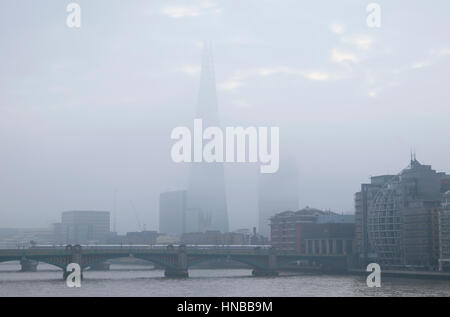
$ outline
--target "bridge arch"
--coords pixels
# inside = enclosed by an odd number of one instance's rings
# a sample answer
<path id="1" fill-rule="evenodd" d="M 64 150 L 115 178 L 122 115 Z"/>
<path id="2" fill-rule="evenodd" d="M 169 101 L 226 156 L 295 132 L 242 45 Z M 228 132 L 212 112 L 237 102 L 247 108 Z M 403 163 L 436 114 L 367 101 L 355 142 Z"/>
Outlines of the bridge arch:
<path id="1" fill-rule="evenodd" d="M 213 256 L 195 256 L 194 258 L 190 256 L 188 256 L 188 267 L 191 267 L 198 264 L 207 262 L 215 260 L 220 258 L 221 259 L 227 259 L 240 263 L 247 265 L 251 268 L 256 269 L 263 269 L 266 267 L 265 263 L 256 260 L 251 257 L 230 255 L 215 255 Z"/>
<path id="2" fill-rule="evenodd" d="M 12 262 L 16 262 L 16 261 L 20 262 L 21 258 L 0 258 L 0 263 Z"/>
<path id="3" fill-rule="evenodd" d="M 32 258 L 28 260 L 35 260 L 39 262 L 45 263 L 56 267 L 64 271 L 65 271 L 67 265 L 63 264 L 52 259 L 34 259 Z"/>
<path id="4" fill-rule="evenodd" d="M 176 269 L 177 267 L 176 263 L 171 262 L 163 256 L 147 256 L 130 254 L 129 256 L 124 256 L 123 254 L 119 255 L 97 256 L 91 259 L 85 257 L 82 266 L 82 270 L 93 265 L 113 259 L 133 257 L 134 258 L 146 261 L 165 268 L 169 268 Z"/>
<path id="5" fill-rule="evenodd" d="M 51 258 L 45 258 L 25 257 L 12 257 L 10 258 L 0 258 L 0 263 L 11 262 L 16 262 L 16 261 L 20 263 L 24 258 L 27 260 L 35 261 L 45 263 L 63 270 L 65 270 L 65 265 Z"/>
<path id="6" fill-rule="evenodd" d="M 171 262 L 163 257 L 155 256 L 133 256 L 136 258 L 148 261 L 154 264 L 159 265 L 165 268 L 168 268 L 175 269 L 178 267 L 176 263 Z"/>

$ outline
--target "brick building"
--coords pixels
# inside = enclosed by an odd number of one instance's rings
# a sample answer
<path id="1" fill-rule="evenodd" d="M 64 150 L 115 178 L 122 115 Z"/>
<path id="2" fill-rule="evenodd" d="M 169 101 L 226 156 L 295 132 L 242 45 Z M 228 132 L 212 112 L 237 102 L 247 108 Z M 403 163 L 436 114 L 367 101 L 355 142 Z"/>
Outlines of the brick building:
<path id="1" fill-rule="evenodd" d="M 306 208 L 295 212 L 291 211 L 280 212 L 271 218 L 271 244 L 275 247 L 282 253 L 311 254 L 350 254 L 353 250 L 353 243 L 355 228 L 353 215 L 341 215 L 328 211 L 324 211 L 311 208 Z"/>

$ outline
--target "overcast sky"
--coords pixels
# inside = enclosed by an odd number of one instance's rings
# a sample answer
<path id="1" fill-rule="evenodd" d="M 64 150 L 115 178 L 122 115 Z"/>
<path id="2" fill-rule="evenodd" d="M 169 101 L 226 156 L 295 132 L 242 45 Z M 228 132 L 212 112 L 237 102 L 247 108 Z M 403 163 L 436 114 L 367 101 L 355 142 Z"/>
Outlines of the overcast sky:
<path id="1" fill-rule="evenodd" d="M 43 227 L 60 220 L 60 211 L 78 209 L 112 210 L 115 189 L 117 193 L 117 229 L 122 232 L 138 229 L 132 203 L 147 229 L 158 229 L 158 198 L 161 191 L 186 186 L 188 165 L 172 163 L 170 131 L 177 126 L 192 126 L 198 91 L 202 39 L 213 40 L 219 110 L 223 126 L 279 126 L 284 145 L 280 156 L 295 157 L 299 169 L 300 205 L 353 213 L 353 193 L 372 175 L 398 172 L 408 164 L 410 149 L 416 149 L 418 160 L 442 171 L 450 172 L 449 120 L 450 34 L 450 2 L 446 0 L 420 1 L 381 1 L 381 28 L 369 28 L 366 23 L 366 1 L 231 0 L 221 1 L 146 1 L 80 0 L 82 28 L 72 30 L 66 26 L 66 6 L 70 1 L 1 0 L 0 6 L 0 227 Z M 257 182 L 260 164 L 228 164 L 225 168 L 230 229 L 249 228 L 257 224 Z"/>

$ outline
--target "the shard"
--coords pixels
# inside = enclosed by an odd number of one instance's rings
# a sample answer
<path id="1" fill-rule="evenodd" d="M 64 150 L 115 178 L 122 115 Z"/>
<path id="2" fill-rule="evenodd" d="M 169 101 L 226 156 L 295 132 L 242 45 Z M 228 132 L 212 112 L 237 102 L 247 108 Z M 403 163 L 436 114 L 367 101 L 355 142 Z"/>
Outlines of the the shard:
<path id="1" fill-rule="evenodd" d="M 192 226 L 188 226 L 187 231 L 195 231 L 218 230 L 222 232 L 228 232 L 228 217 L 227 210 L 223 163 L 219 163 L 191 162 L 188 190 L 188 201 L 187 199 L 188 210 L 186 216 L 190 218 L 189 222 L 195 224 Z M 216 93 L 216 87 L 213 61 L 211 47 L 211 43 L 204 43 L 200 84 L 196 114 L 196 119 L 202 119 L 204 129 L 210 126 L 220 127 L 219 117 Z"/>

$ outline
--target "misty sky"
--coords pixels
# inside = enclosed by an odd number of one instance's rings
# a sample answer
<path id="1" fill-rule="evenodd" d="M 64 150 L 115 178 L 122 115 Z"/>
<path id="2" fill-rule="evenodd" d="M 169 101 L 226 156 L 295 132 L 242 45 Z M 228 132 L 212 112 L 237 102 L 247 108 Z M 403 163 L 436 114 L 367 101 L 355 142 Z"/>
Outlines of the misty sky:
<path id="1" fill-rule="evenodd" d="M 188 165 L 172 163 L 170 131 L 177 126 L 192 126 L 197 102 L 202 40 L 213 40 L 219 109 L 223 126 L 279 126 L 283 143 L 281 157 L 295 157 L 299 169 L 300 205 L 353 213 L 353 195 L 371 175 L 398 172 L 408 164 L 410 149 L 416 149 L 418 160 L 440 171 L 450 172 L 449 120 L 450 20 L 450 2 L 446 0 L 420 1 L 378 1 L 382 9 L 382 24 L 380 30 L 366 26 L 366 1 L 231 0 L 223 1 L 146 1 L 80 0 L 82 24 L 80 30 L 66 27 L 66 6 L 70 1 L 1 0 L 0 10 L 0 227 L 43 227 L 60 220 L 60 211 L 77 209 L 112 210 L 115 189 L 117 193 L 117 229 L 121 232 L 138 230 L 132 203 L 146 229 L 158 229 L 158 196 L 163 190 L 186 187 Z M 225 164 L 230 229 L 249 228 L 257 224 L 257 182 L 260 164 Z"/>

